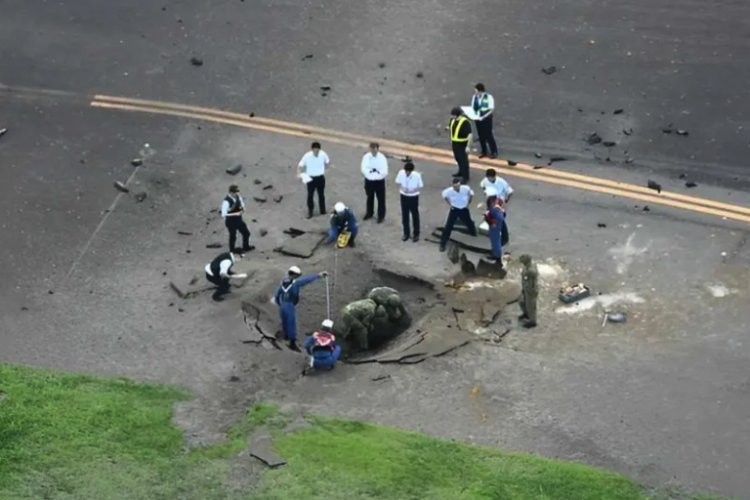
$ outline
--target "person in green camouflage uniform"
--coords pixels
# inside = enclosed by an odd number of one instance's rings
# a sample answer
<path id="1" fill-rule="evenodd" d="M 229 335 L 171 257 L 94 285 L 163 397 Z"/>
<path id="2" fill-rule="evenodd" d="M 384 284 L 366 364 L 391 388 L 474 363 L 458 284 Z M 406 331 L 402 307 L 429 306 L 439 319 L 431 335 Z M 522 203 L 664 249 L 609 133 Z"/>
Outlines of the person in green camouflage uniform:
<path id="1" fill-rule="evenodd" d="M 531 328 L 536 326 L 537 310 L 537 300 L 539 289 L 538 269 L 529 255 L 525 254 L 519 257 L 519 261 L 523 264 L 524 268 L 522 274 L 522 294 L 519 302 L 522 313 L 518 318 L 523 321 L 524 328 Z"/>

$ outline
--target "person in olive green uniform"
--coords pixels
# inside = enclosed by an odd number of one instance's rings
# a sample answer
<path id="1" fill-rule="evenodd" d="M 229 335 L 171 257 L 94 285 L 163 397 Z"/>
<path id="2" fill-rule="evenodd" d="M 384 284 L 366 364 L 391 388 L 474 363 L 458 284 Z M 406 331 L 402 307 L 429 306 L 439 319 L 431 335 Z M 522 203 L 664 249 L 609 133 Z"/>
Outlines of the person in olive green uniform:
<path id="1" fill-rule="evenodd" d="M 522 294 L 519 302 L 522 313 L 518 318 L 523 321 L 524 328 L 531 328 L 536 326 L 537 300 L 539 288 L 538 271 L 536 264 L 532 263 L 532 258 L 525 254 L 519 257 L 519 261 L 523 264 L 524 268 L 522 274 Z"/>

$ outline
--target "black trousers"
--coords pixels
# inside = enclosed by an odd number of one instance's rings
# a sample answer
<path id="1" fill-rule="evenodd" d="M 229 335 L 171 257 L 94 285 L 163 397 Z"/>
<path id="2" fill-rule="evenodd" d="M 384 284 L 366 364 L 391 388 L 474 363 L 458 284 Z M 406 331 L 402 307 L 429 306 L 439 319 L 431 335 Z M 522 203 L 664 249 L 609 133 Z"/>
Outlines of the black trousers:
<path id="1" fill-rule="evenodd" d="M 404 236 L 409 237 L 411 232 L 411 225 L 413 225 L 413 236 L 417 238 L 420 234 L 419 196 L 408 196 L 401 194 L 400 198 L 401 202 L 402 222 Z"/>
<path id="2" fill-rule="evenodd" d="M 320 214 L 326 214 L 325 203 L 325 176 L 323 175 L 311 177 L 311 181 L 307 183 L 307 204 L 308 212 L 312 214 L 314 207 L 314 194 L 317 190 Z"/>
<path id="3" fill-rule="evenodd" d="M 469 208 L 459 209 L 451 206 L 441 237 L 440 246 L 441 250 L 447 245 L 454 226 L 457 219 L 460 219 L 467 227 L 472 236 L 476 236 L 477 234 L 476 228 L 470 214 Z"/>
<path id="4" fill-rule="evenodd" d="M 220 276 L 213 276 L 207 273 L 205 273 L 207 280 L 217 286 L 212 298 L 216 299 L 229 292 L 230 288 L 230 283 L 229 278 L 224 278 Z"/>
<path id="5" fill-rule="evenodd" d="M 492 115 L 482 120 L 476 120 L 475 123 L 481 147 L 482 154 L 486 155 L 488 154 L 496 156 L 498 155 L 498 149 L 493 132 L 493 124 Z M 487 150 L 489 145 L 489 151 Z"/>
<path id="6" fill-rule="evenodd" d="M 229 250 L 233 252 L 236 248 L 237 231 L 239 231 L 242 236 L 243 242 L 243 250 L 249 250 L 250 231 L 241 216 L 229 216 L 225 218 L 225 224 L 229 233 Z"/>
<path id="7" fill-rule="evenodd" d="M 466 153 L 467 142 L 452 142 L 453 154 L 458 167 L 459 176 L 462 177 L 464 185 L 469 182 L 469 159 L 467 151 Z"/>
<path id="8" fill-rule="evenodd" d="M 375 197 L 377 197 L 378 207 L 378 211 L 377 213 L 378 219 L 383 219 L 386 213 L 385 180 L 369 180 L 365 179 L 364 187 L 366 195 L 366 210 L 365 217 L 368 218 L 373 216 L 374 212 L 374 205 Z"/>

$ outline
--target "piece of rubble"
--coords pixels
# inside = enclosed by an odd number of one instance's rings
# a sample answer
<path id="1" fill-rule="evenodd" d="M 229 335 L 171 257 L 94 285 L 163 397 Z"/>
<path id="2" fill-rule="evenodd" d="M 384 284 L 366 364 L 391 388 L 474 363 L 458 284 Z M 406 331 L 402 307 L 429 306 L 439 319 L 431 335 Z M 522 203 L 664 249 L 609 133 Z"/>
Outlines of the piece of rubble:
<path id="1" fill-rule="evenodd" d="M 135 167 L 138 167 L 143 165 L 143 160 L 140 158 L 135 158 L 130 161 L 131 165 Z"/>
<path id="2" fill-rule="evenodd" d="M 610 312 L 605 314 L 605 322 L 618 323 L 625 323 L 627 320 L 627 315 L 623 312 Z"/>
<path id="3" fill-rule="evenodd" d="M 266 190 L 273 189 L 273 185 L 270 184 L 265 186 L 261 189 L 263 190 Z"/>
<path id="4" fill-rule="evenodd" d="M 532 167 L 534 168 L 532 169 L 537 170 L 542 169 L 545 167 L 542 165 L 536 165 Z"/>
<path id="5" fill-rule="evenodd" d="M 320 87 L 320 90 L 324 92 L 327 92 L 331 90 L 331 86 L 325 85 Z"/>
<path id="6" fill-rule="evenodd" d="M 277 203 L 280 203 L 283 199 L 283 195 L 276 195 L 278 196 L 274 196 L 273 201 Z"/>
<path id="7" fill-rule="evenodd" d="M 262 237 L 266 236 L 268 233 L 269 232 L 265 229 L 260 229 L 259 231 L 259 235 Z"/>
<path id="8" fill-rule="evenodd" d="M 424 77 L 424 76 L 423 72 L 419 71 L 421 72 L 417 72 L 415 76 L 416 76 L 416 78 L 420 79 Z"/>
<path id="9" fill-rule="evenodd" d="M 685 184 L 686 187 L 689 188 L 693 188 L 697 186 L 697 183 L 696 183 L 692 181 L 687 181 Z"/>
<path id="10" fill-rule="evenodd" d="M 240 164 L 237 164 L 237 165 L 230 167 L 225 170 L 225 172 L 231 175 L 235 175 L 239 173 L 242 169 L 244 167 Z"/>
<path id="11" fill-rule="evenodd" d="M 319 233 L 305 233 L 299 236 L 294 237 L 287 241 L 280 247 L 275 250 L 281 253 L 290 256 L 304 258 L 312 257 L 315 251 L 325 239 L 326 235 Z"/>
<path id="12" fill-rule="evenodd" d="M 288 234 L 289 235 L 293 238 L 303 235 L 307 232 L 303 230 L 302 230 L 292 227 L 289 228 L 283 231 L 284 234 Z"/>
<path id="13" fill-rule="evenodd" d="M 262 181 L 259 179 L 254 179 L 253 182 L 254 185 L 258 185 L 262 184 Z"/>
<path id="14" fill-rule="evenodd" d="M 247 115 L 251 118 L 255 117 L 255 113 L 253 112 L 251 112 Z"/>
<path id="15" fill-rule="evenodd" d="M 549 75 L 551 75 L 557 72 L 557 67 L 553 65 L 553 66 L 546 67 L 541 70 L 544 74 Z"/>
<path id="16" fill-rule="evenodd" d="M 544 156 L 540 153 L 536 152 L 535 151 L 534 156 L 539 159 L 543 157 Z"/>
<path id="17" fill-rule="evenodd" d="M 677 129 L 676 132 L 677 135 L 684 136 L 688 136 L 689 134 L 690 133 L 686 130 L 682 129 Z"/>
<path id="18" fill-rule="evenodd" d="M 662 127 L 661 131 L 665 134 L 672 134 L 674 130 L 673 127 L 673 125 L 671 123 L 665 127 Z"/>
<path id="19" fill-rule="evenodd" d="M 649 189 L 655 190 L 659 193 L 661 193 L 662 187 L 660 184 L 652 180 L 648 180 L 647 185 Z"/>
<path id="20" fill-rule="evenodd" d="M 381 374 L 371 378 L 371 381 L 379 381 L 386 380 L 391 378 L 391 375 L 389 374 Z"/>
<path id="21" fill-rule="evenodd" d="M 8 129 L 7 128 L 3 128 L 1 129 L 0 130 L 0 137 L 4 136 L 8 131 Z"/>
<path id="22" fill-rule="evenodd" d="M 139 203 L 144 201 L 147 197 L 147 193 L 145 192 L 140 192 L 134 195 L 134 199 Z"/>
<path id="23" fill-rule="evenodd" d="M 600 222 L 598 224 L 597 222 L 597 227 L 600 228 L 606 228 L 608 224 Z"/>
<path id="24" fill-rule="evenodd" d="M 310 59 L 312 59 L 314 56 L 314 54 L 306 54 L 306 55 L 302 57 L 303 62 L 304 61 Z"/>
<path id="25" fill-rule="evenodd" d="M 686 179 L 687 177 L 688 176 L 684 173 L 680 173 L 682 174 L 679 174 L 678 178 L 681 179 Z"/>
<path id="26" fill-rule="evenodd" d="M 642 211 L 647 212 L 649 212 L 650 211 L 650 207 L 647 205 L 645 205 L 642 209 Z"/>
<path id="27" fill-rule="evenodd" d="M 213 249 L 215 249 L 222 248 L 223 244 L 218 242 L 214 242 L 206 244 L 206 248 Z"/>
<path id="28" fill-rule="evenodd" d="M 564 157 L 560 156 L 554 156 L 552 157 L 551 157 L 548 163 L 548 165 L 550 165 L 555 162 L 560 162 L 568 160 Z"/>
<path id="29" fill-rule="evenodd" d="M 229 377 L 228 381 L 231 382 L 239 382 L 240 380 L 239 376 L 233 375 Z"/>
<path id="30" fill-rule="evenodd" d="M 198 67 L 203 65 L 203 60 L 197 57 L 193 56 L 192 58 L 191 56 L 190 63 L 194 66 L 198 66 Z"/>
<path id="31" fill-rule="evenodd" d="M 275 453 L 272 448 L 272 440 L 270 435 L 265 433 L 255 438 L 250 446 L 249 454 L 262 462 L 269 467 L 272 468 L 278 467 L 286 464 L 286 461 L 284 460 Z"/>
<path id="32" fill-rule="evenodd" d="M 625 109 L 619 108 L 613 111 L 614 116 L 615 115 L 621 114 L 625 111 L 623 110 Z"/>
<path id="33" fill-rule="evenodd" d="M 512 160 L 507 160 L 508 167 L 509 166 L 516 166 L 517 164 L 517 162 Z"/>
<path id="34" fill-rule="evenodd" d="M 263 202 L 264 204 L 267 200 L 267 198 L 263 197 L 254 196 L 253 199 L 255 201 L 262 204 Z"/>
<path id="35" fill-rule="evenodd" d="M 631 128 L 627 129 L 623 129 L 623 133 L 627 136 L 628 136 L 632 135 L 633 131 L 633 129 Z"/>
<path id="36" fill-rule="evenodd" d="M 586 140 L 589 145 L 594 145 L 602 142 L 602 138 L 597 134 L 599 133 L 594 132 L 588 136 Z"/>
<path id="37" fill-rule="evenodd" d="M 612 141 L 603 141 L 603 146 L 608 147 L 612 147 L 616 146 L 616 142 Z"/>
<path id="38" fill-rule="evenodd" d="M 185 236 L 189 236 L 193 234 L 192 232 L 182 230 L 178 230 L 177 233 L 177 234 Z"/>
<path id="39" fill-rule="evenodd" d="M 380 67 L 381 69 L 386 67 L 386 63 L 384 62 L 379 62 L 378 65 L 379 69 Z"/>
<path id="40" fill-rule="evenodd" d="M 121 181 L 117 181 L 114 183 L 114 187 L 119 191 L 124 193 L 128 193 L 130 191 L 128 187 L 123 183 Z"/>

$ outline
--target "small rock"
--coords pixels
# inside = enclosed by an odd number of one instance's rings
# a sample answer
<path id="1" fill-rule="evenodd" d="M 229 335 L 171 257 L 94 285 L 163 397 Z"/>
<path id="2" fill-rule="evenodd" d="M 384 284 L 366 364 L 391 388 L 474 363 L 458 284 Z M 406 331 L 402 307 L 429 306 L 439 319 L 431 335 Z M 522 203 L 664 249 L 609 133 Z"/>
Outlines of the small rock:
<path id="1" fill-rule="evenodd" d="M 168 305 L 168 307 L 173 307 L 175 305 L 174 302 L 170 302 Z"/>
<path id="2" fill-rule="evenodd" d="M 623 133 L 627 136 L 628 136 L 632 135 L 633 131 L 633 129 L 631 128 L 627 129 L 623 129 Z"/>
<path id="3" fill-rule="evenodd" d="M 379 69 L 380 67 L 381 69 L 386 67 L 386 63 L 384 62 L 379 62 L 378 65 Z"/>
<path id="4" fill-rule="evenodd" d="M 603 146 L 608 147 L 614 147 L 616 144 L 616 142 L 612 141 L 603 141 Z"/>
<path id="5" fill-rule="evenodd" d="M 690 133 L 686 130 L 682 129 L 677 129 L 676 131 L 677 135 L 684 136 L 688 136 L 689 134 Z"/>
<path id="6" fill-rule="evenodd" d="M 193 233 L 188 231 L 178 230 L 177 232 L 179 235 L 188 236 L 192 235 Z"/>
<path id="7" fill-rule="evenodd" d="M 182 308 L 178 308 L 178 312 L 184 312 L 186 311 Z"/>
<path id="8" fill-rule="evenodd" d="M 606 321 L 613 323 L 624 323 L 627 321 L 627 317 L 625 313 L 623 312 L 614 312 L 610 313 L 606 313 Z"/>
<path id="9" fill-rule="evenodd" d="M 416 78 L 420 79 L 424 77 L 424 76 L 423 72 L 419 71 L 421 72 L 417 72 L 415 76 L 416 76 Z"/>
<path id="10" fill-rule="evenodd" d="M 250 112 L 248 116 L 251 118 L 255 117 L 255 113 L 254 112 Z"/>
<path id="11" fill-rule="evenodd" d="M 516 166 L 517 164 L 517 162 L 512 160 L 507 160 L 508 165 L 511 166 Z"/>
<path id="12" fill-rule="evenodd" d="M 649 206 L 647 205 L 645 205 L 642 209 L 642 211 L 647 212 L 651 211 L 650 210 Z"/>
<path id="13" fill-rule="evenodd" d="M 684 173 L 680 173 L 682 174 L 679 174 L 678 178 L 681 179 L 686 179 L 687 177 L 688 176 Z"/>
<path id="14" fill-rule="evenodd" d="M 164 270 L 162 273 L 163 276 L 166 276 L 167 274 L 166 270 L 165 272 Z"/>
<path id="15" fill-rule="evenodd" d="M 243 167 L 241 164 L 238 164 L 234 166 L 226 169 L 225 172 L 231 175 L 235 175 L 237 174 L 241 171 Z"/>
<path id="16" fill-rule="evenodd" d="M 191 252 L 191 250 L 189 249 L 185 251 L 187 252 L 185 253 L 190 254 Z"/>
<path id="17" fill-rule="evenodd" d="M 543 157 L 544 156 L 540 153 L 536 152 L 535 154 L 534 152 L 534 156 L 539 159 Z"/>
<path id="18" fill-rule="evenodd" d="M 693 188 L 697 186 L 697 184 L 695 182 L 691 181 L 687 181 L 685 184 L 686 187 L 689 188 Z"/>
<path id="19" fill-rule="evenodd" d="M 598 224 L 597 222 L 597 227 L 600 228 L 606 228 L 608 224 L 599 222 Z"/>
<path id="20" fill-rule="evenodd" d="M 671 123 L 665 127 L 662 128 L 662 133 L 667 134 L 671 134 L 673 131 L 672 125 Z"/>
<path id="21" fill-rule="evenodd" d="M 312 59 L 314 56 L 314 54 L 306 54 L 306 55 L 302 57 L 303 62 L 304 61 L 310 59 Z"/>
<path id="22" fill-rule="evenodd" d="M 0 137 L 4 136 L 8 131 L 8 129 L 7 128 L 3 128 L 1 129 L 0 130 Z"/>
<path id="23" fill-rule="evenodd" d="M 616 115 L 621 114 L 625 111 L 623 110 L 625 109 L 619 108 L 615 110 L 614 110 L 613 114 Z"/>
<path id="24" fill-rule="evenodd" d="M 382 374 L 371 378 L 372 381 L 380 381 L 392 378 L 390 374 Z"/>
<path id="25" fill-rule="evenodd" d="M 259 203 L 265 203 L 267 200 L 267 198 L 263 197 L 253 197 L 253 200 Z"/>
<path id="26" fill-rule="evenodd" d="M 139 203 L 144 201 L 147 197 L 147 193 L 145 192 L 140 192 L 134 195 L 134 199 Z"/>
<path id="27" fill-rule="evenodd" d="M 203 64 L 203 60 L 199 58 L 195 57 L 191 57 L 190 62 L 192 65 L 197 66 L 202 66 Z"/>
<path id="28" fill-rule="evenodd" d="M 254 179 L 253 182 L 255 185 L 259 185 L 263 183 L 262 182 L 260 179 Z"/>
<path id="29" fill-rule="evenodd" d="M 662 186 L 656 182 L 648 179 L 647 186 L 650 189 L 656 190 L 659 194 L 661 192 Z"/>
<path id="30" fill-rule="evenodd" d="M 222 243 L 214 242 L 206 244 L 206 248 L 215 249 L 221 248 L 223 246 Z"/>
<path id="31" fill-rule="evenodd" d="M 325 85 L 320 87 L 320 90 L 324 92 L 327 92 L 331 90 L 331 86 Z"/>
<path id="32" fill-rule="evenodd" d="M 260 229 L 259 231 L 259 235 L 262 237 L 266 236 L 268 233 L 269 232 L 265 229 Z"/>
<path id="33" fill-rule="evenodd" d="M 126 187 L 125 184 L 119 181 L 117 181 L 114 183 L 114 187 L 119 191 L 124 193 L 128 193 L 129 192 L 129 188 Z"/>
<path id="34" fill-rule="evenodd" d="M 143 162 L 143 160 L 139 158 L 134 158 L 130 162 L 132 166 L 137 167 L 142 166 Z"/>
<path id="35" fill-rule="evenodd" d="M 630 164 L 634 162 L 634 159 L 630 157 L 626 157 L 625 162 L 628 164 Z"/>
<path id="36" fill-rule="evenodd" d="M 54 291 L 52 290 L 48 290 L 48 294 L 53 295 L 54 293 Z"/>
<path id="37" fill-rule="evenodd" d="M 21 309 L 23 311 L 28 311 L 29 309 L 28 307 L 24 306 L 22 306 Z"/>
<path id="38" fill-rule="evenodd" d="M 261 189 L 265 190 L 268 190 L 273 189 L 273 185 L 269 185 L 271 184 L 265 186 Z"/>
<path id="39" fill-rule="evenodd" d="M 283 195 L 278 195 L 273 198 L 273 200 L 274 202 L 279 203 L 283 200 Z"/>
<path id="40" fill-rule="evenodd" d="M 545 74 L 547 75 L 551 75 L 558 71 L 557 70 L 556 66 L 553 65 L 542 69 L 541 71 Z"/>
<path id="41" fill-rule="evenodd" d="M 589 145 L 594 145 L 602 142 L 602 138 L 597 134 L 599 133 L 594 132 L 588 136 L 586 140 Z"/>
<path id="42" fill-rule="evenodd" d="M 233 375 L 229 377 L 229 381 L 232 382 L 239 382 L 240 380 L 241 379 L 237 376 Z"/>

